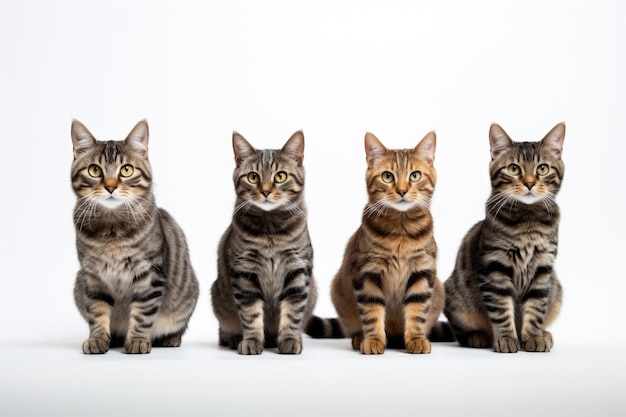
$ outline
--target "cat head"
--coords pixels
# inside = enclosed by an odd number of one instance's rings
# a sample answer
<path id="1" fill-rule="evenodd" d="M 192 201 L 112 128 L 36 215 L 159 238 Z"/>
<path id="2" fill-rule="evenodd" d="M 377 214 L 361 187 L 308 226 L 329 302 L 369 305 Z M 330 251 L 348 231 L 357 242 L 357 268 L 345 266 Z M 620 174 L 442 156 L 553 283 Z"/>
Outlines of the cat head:
<path id="1" fill-rule="evenodd" d="M 254 206 L 266 211 L 271 211 L 281 207 L 290 210 L 295 209 L 304 189 L 304 170 L 303 166 L 304 138 L 302 131 L 296 131 L 280 150 L 276 149 L 257 150 L 241 135 L 234 131 L 232 139 L 236 165 L 233 178 L 240 208 Z"/>
<path id="2" fill-rule="evenodd" d="M 490 164 L 490 171 L 494 195 L 498 196 L 503 202 L 513 200 L 529 205 L 554 198 L 559 191 L 564 172 L 564 164 L 561 158 L 565 133 L 565 123 L 559 123 L 539 142 L 514 142 L 500 126 L 494 123 L 490 126 L 489 136 L 492 160 Z"/>
<path id="3" fill-rule="evenodd" d="M 124 141 L 98 141 L 81 122 L 74 120 L 71 126 L 71 135 L 73 146 L 74 159 L 72 164 L 71 177 L 73 189 L 79 199 L 84 199 L 85 207 L 100 207 L 110 210 L 114 210 L 124 206 L 128 207 L 136 206 L 142 201 L 148 199 L 151 192 L 151 170 L 148 158 L 148 123 L 144 120 L 140 121 L 131 131 Z"/>
<path id="4" fill-rule="evenodd" d="M 387 149 L 376 136 L 368 132 L 365 136 L 365 148 L 368 167 L 366 173 L 367 186 L 370 202 L 375 207 L 389 207 L 398 211 L 406 211 L 416 207 L 429 208 L 436 181 L 436 172 L 433 165 L 435 156 L 436 140 L 436 132 L 430 132 L 412 149 Z"/>

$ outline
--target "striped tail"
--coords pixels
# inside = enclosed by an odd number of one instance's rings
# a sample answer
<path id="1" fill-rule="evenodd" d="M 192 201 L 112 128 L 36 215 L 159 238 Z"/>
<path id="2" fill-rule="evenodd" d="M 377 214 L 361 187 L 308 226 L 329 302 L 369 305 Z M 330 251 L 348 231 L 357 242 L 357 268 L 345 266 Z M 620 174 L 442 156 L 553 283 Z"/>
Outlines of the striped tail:
<path id="1" fill-rule="evenodd" d="M 453 332 L 451 327 L 448 322 L 442 321 L 437 321 L 431 329 L 429 336 L 429 340 L 432 342 L 452 342 L 456 340 Z"/>
<path id="2" fill-rule="evenodd" d="M 304 329 L 305 333 L 314 338 L 344 338 L 345 336 L 338 319 L 336 318 L 321 318 L 313 315 Z"/>

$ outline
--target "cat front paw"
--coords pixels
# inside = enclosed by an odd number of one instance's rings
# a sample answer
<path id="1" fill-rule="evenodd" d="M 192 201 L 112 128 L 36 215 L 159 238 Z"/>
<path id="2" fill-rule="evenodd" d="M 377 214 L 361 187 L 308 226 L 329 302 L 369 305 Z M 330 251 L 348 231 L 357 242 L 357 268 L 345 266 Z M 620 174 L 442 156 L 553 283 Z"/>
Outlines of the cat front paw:
<path id="1" fill-rule="evenodd" d="M 415 339 L 409 340 L 405 342 L 406 346 L 407 352 L 413 354 L 429 354 L 431 351 L 431 345 L 428 339 L 421 338 L 419 339 Z"/>
<path id="2" fill-rule="evenodd" d="M 85 340 L 82 347 L 84 354 L 102 354 L 106 353 L 109 349 L 110 341 L 102 338 L 90 338 Z"/>
<path id="3" fill-rule="evenodd" d="M 528 352 L 549 352 L 554 344 L 553 339 L 551 333 L 547 332 L 543 332 L 543 335 L 538 337 L 534 337 L 524 341 L 523 346 L 524 350 Z"/>
<path id="4" fill-rule="evenodd" d="M 238 348 L 238 353 L 244 355 L 258 355 L 262 353 L 264 347 L 262 342 L 256 339 L 244 339 L 239 343 Z"/>
<path id="5" fill-rule="evenodd" d="M 519 351 L 521 347 L 519 340 L 514 338 L 508 337 L 501 337 L 503 338 L 496 339 L 494 343 L 494 351 L 501 353 L 515 353 Z"/>
<path id="6" fill-rule="evenodd" d="M 292 338 L 291 338 L 280 341 L 278 344 L 278 350 L 280 354 L 300 354 L 302 350 L 302 344 L 301 340 L 299 340 Z"/>
<path id="7" fill-rule="evenodd" d="M 126 354 L 146 354 L 150 353 L 152 345 L 150 340 L 144 339 L 130 339 L 125 342 L 124 346 Z"/>
<path id="8" fill-rule="evenodd" d="M 363 341 L 363 335 L 362 333 L 358 333 L 352 336 L 352 346 L 354 350 L 360 351 L 361 345 Z"/>
<path id="9" fill-rule="evenodd" d="M 361 343 L 360 348 L 360 352 L 367 355 L 374 354 L 383 354 L 385 350 L 385 343 L 377 339 L 364 339 Z"/>

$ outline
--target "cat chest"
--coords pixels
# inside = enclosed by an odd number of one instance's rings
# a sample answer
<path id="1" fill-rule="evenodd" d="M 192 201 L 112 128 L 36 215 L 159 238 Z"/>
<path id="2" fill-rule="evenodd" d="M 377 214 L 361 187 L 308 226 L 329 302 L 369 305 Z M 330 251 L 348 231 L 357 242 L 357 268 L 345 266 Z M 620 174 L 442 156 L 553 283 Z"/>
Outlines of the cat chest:
<path id="1" fill-rule="evenodd" d="M 530 285 L 538 268 L 542 266 L 551 266 L 555 258 L 555 249 L 550 245 L 540 241 L 536 241 L 525 245 L 515 246 L 501 252 L 498 257 L 499 262 L 510 267 L 512 271 L 512 280 L 514 285 L 519 293 L 525 292 Z"/>

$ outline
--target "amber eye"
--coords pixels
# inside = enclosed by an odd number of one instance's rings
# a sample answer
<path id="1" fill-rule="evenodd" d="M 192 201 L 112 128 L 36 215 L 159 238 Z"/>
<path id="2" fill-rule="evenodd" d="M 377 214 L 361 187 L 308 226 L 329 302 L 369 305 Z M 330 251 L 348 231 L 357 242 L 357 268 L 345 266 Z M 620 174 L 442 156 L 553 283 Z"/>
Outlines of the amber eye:
<path id="1" fill-rule="evenodd" d="M 100 167 L 94 164 L 93 164 L 88 167 L 88 172 L 90 176 L 95 178 L 103 176 L 102 175 L 102 171 Z"/>
<path id="2" fill-rule="evenodd" d="M 252 184 L 257 184 L 259 181 L 259 175 L 255 172 L 250 172 L 247 176 L 248 181 Z"/>
<path id="3" fill-rule="evenodd" d="M 388 171 L 386 171 L 382 173 L 381 178 L 385 183 L 390 183 L 394 181 L 394 175 L 390 172 Z"/>
<path id="4" fill-rule="evenodd" d="M 537 174 L 542 176 L 547 174 L 549 171 L 549 166 L 546 164 L 540 164 L 537 168 Z"/>
<path id="5" fill-rule="evenodd" d="M 519 165 L 515 164 L 510 164 L 508 167 L 508 172 L 512 175 L 518 175 L 521 173 L 521 169 Z"/>
<path id="6" fill-rule="evenodd" d="M 127 165 L 122 166 L 120 173 L 123 177 L 129 177 L 134 173 L 134 169 L 132 165 L 127 164 Z"/>
<path id="7" fill-rule="evenodd" d="M 414 171 L 410 174 L 410 178 L 409 178 L 411 182 L 416 182 L 420 180 L 422 176 L 421 172 L 419 171 Z"/>
<path id="8" fill-rule="evenodd" d="M 282 171 L 280 172 L 279 172 L 275 175 L 274 180 L 277 183 L 282 183 L 286 181 L 287 177 L 287 173 L 286 173 Z"/>

